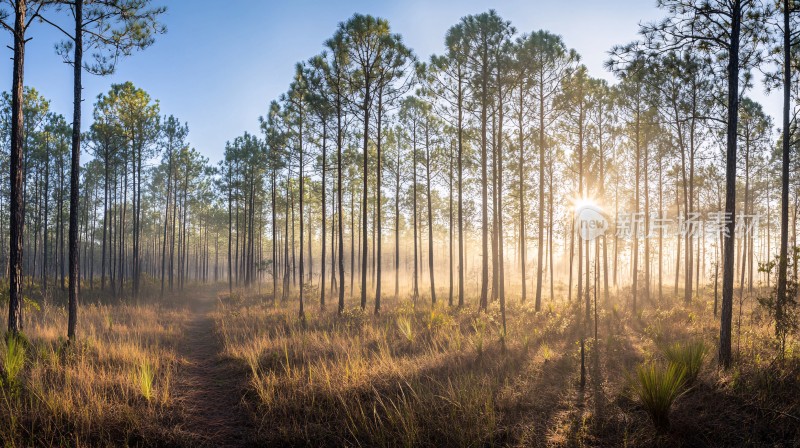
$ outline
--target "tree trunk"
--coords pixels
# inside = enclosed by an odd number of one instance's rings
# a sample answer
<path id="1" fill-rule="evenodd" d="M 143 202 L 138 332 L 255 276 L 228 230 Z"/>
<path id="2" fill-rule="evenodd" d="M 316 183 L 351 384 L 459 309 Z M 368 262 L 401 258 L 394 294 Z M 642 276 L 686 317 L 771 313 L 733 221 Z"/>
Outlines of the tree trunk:
<path id="1" fill-rule="evenodd" d="M 383 84 L 382 82 L 378 93 L 376 141 L 377 159 L 376 182 L 376 199 L 375 212 L 377 229 L 373 229 L 376 234 L 373 250 L 377 250 L 376 280 L 375 289 L 375 315 L 379 314 L 381 303 L 382 256 L 382 216 L 381 197 L 382 165 L 381 140 L 382 114 Z"/>
<path id="2" fill-rule="evenodd" d="M 481 245 L 482 249 L 480 308 L 485 311 L 488 306 L 488 263 L 489 253 L 488 228 L 489 224 L 488 209 L 487 144 L 487 122 L 488 82 L 485 73 L 482 80 L 481 101 L 481 115 L 480 119 L 481 123 L 481 143 L 481 194 L 482 204 L 481 208 L 482 224 L 482 241 Z"/>
<path id="3" fill-rule="evenodd" d="M 363 171 L 362 192 L 363 198 L 361 214 L 362 216 L 362 230 L 361 241 L 362 245 L 361 256 L 361 308 L 365 310 L 367 299 L 368 239 L 368 228 L 367 224 L 368 212 L 368 148 L 369 132 L 370 98 L 370 79 L 368 75 L 365 78 L 365 95 L 363 105 L 364 123 L 363 146 Z"/>
<path id="4" fill-rule="evenodd" d="M 449 236 L 448 251 L 449 277 L 448 306 L 453 307 L 454 281 L 453 244 L 454 240 L 453 235 L 453 167 L 452 141 L 451 140 L 450 151 L 448 154 L 448 238 Z"/>
<path id="5" fill-rule="evenodd" d="M 465 286 L 464 273 L 465 269 L 463 225 L 463 126 L 463 81 L 459 67 L 457 102 L 457 123 L 458 153 L 457 157 L 458 173 L 458 272 L 459 279 L 458 302 L 458 307 L 464 307 L 464 292 Z"/>
<path id="6" fill-rule="evenodd" d="M 783 319 L 783 306 L 786 301 L 786 292 L 788 257 L 788 226 L 790 167 L 790 146 L 791 134 L 790 129 L 791 95 L 791 55 L 790 0 L 783 0 L 783 27 L 784 31 L 783 42 L 783 96 L 782 135 L 781 184 L 780 235 L 780 247 L 777 292 L 775 311 L 776 329 L 777 334 L 779 324 Z"/>
<path id="7" fill-rule="evenodd" d="M 544 189 L 545 144 L 544 117 L 544 98 L 542 73 L 540 73 L 539 86 L 540 97 L 539 100 L 539 171 L 538 175 L 539 185 L 539 202 L 541 208 L 544 203 L 545 196 Z M 537 281 L 535 303 L 535 310 L 540 312 L 541 306 L 541 291 L 542 277 L 543 255 L 543 243 L 544 218 L 543 213 L 539 213 L 538 219 L 537 266 Z M 570 282 L 570 295 L 571 293 L 571 280 Z M 570 270 L 571 268 L 571 258 L 570 260 Z"/>
<path id="8" fill-rule="evenodd" d="M 79 257 L 78 234 L 80 158 L 81 126 L 81 98 L 82 84 L 81 77 L 83 68 L 82 63 L 83 44 L 82 39 L 83 13 L 83 0 L 77 0 L 74 8 L 75 22 L 75 41 L 73 66 L 74 72 L 74 93 L 71 159 L 70 186 L 70 211 L 69 234 L 69 292 L 68 315 L 68 339 L 74 342 L 77 320 L 79 269 Z"/>
<path id="9" fill-rule="evenodd" d="M 15 7 L 14 50 L 13 69 L 12 102 L 11 149 L 10 160 L 10 249 L 9 253 L 10 277 L 8 332 L 14 335 L 18 334 L 21 325 L 22 285 L 22 270 L 24 215 L 22 210 L 24 173 L 21 164 L 23 160 L 23 128 L 24 124 L 23 107 L 24 66 L 25 44 L 26 0 L 16 0 Z"/>
<path id="10" fill-rule="evenodd" d="M 321 190 L 322 194 L 321 203 L 322 212 L 321 221 L 321 264 L 320 289 L 320 308 L 325 309 L 325 291 L 326 269 L 326 258 L 327 210 L 327 201 L 326 196 L 327 180 L 326 176 L 327 172 L 327 121 L 323 119 L 322 154 L 322 186 Z"/>
<path id="11" fill-rule="evenodd" d="M 338 212 L 337 214 L 338 224 L 338 246 L 339 280 L 338 313 L 341 314 L 344 310 L 345 305 L 344 300 L 345 289 L 344 276 L 344 260 L 343 217 L 344 215 L 343 210 L 342 159 L 343 134 L 342 125 L 342 106 L 340 90 L 337 88 L 336 98 L 337 118 L 337 199 Z M 340 71 L 341 70 L 337 69 L 337 81 L 339 81 Z"/>
<path id="12" fill-rule="evenodd" d="M 400 163 L 401 145 L 398 135 L 397 142 L 397 155 L 395 179 L 396 184 L 395 193 L 395 290 L 394 295 L 396 300 L 399 296 L 399 282 L 400 240 L 399 230 L 400 214 L 399 210 L 400 190 Z"/>
<path id="13" fill-rule="evenodd" d="M 524 98 L 522 82 L 520 85 L 518 121 L 518 143 L 519 147 L 518 162 L 519 202 L 519 233 L 520 237 L 519 246 L 520 252 L 519 257 L 520 265 L 521 287 L 521 302 L 525 303 L 527 295 L 526 242 L 525 208 L 524 147 L 524 106 L 523 102 Z M 540 210 L 539 216 L 540 226 L 541 227 L 544 219 L 543 214 L 544 209 L 543 202 L 543 164 L 540 156 L 540 176 L 539 180 L 540 188 L 539 204 Z M 537 243 L 541 247 L 543 240 L 541 234 Z M 539 256 L 537 266 L 541 266 L 542 258 L 543 257 Z M 541 296 L 541 286 L 536 286 Z M 537 283 L 541 284 L 540 280 L 537 272 Z"/>
<path id="14" fill-rule="evenodd" d="M 432 306 L 436 305 L 436 292 L 435 285 L 433 235 L 433 217 L 431 195 L 431 170 L 430 133 L 430 125 L 428 122 L 425 129 L 426 145 L 426 176 L 428 232 L 428 253 L 431 299 Z M 430 120 L 429 116 L 426 120 Z"/>
<path id="15" fill-rule="evenodd" d="M 302 116 L 303 112 L 301 107 L 300 111 L 299 138 L 299 223 L 300 227 L 299 231 L 300 235 L 299 266 L 300 289 L 299 294 L 299 319 L 305 320 L 304 309 L 305 275 L 304 268 L 304 240 L 305 236 L 304 231 L 304 161 L 303 134 L 303 125 Z"/>
<path id="16" fill-rule="evenodd" d="M 741 0 L 733 0 L 730 41 L 728 71 L 728 92 L 727 99 L 728 113 L 726 151 L 726 203 L 725 208 L 726 216 L 734 217 L 736 205 L 736 164 L 738 117 L 739 95 L 739 45 L 741 22 Z M 731 331 L 733 302 L 734 237 L 735 223 L 731 218 L 725 225 L 726 229 L 724 250 L 722 300 L 722 312 L 720 328 L 719 364 L 726 368 L 730 366 L 732 360 L 731 345 Z"/>
<path id="17" fill-rule="evenodd" d="M 232 182 L 232 165 L 228 165 L 228 170 L 228 258 L 228 278 L 229 294 L 232 294 L 233 278 L 232 241 L 233 243 L 233 216 L 232 203 L 233 205 L 232 191 L 233 187 Z M 174 238 L 174 216 L 173 218 L 173 240 Z"/>
<path id="18" fill-rule="evenodd" d="M 413 253 L 414 259 L 413 282 L 413 292 L 412 297 L 415 304 L 419 296 L 419 281 L 418 277 L 419 273 L 418 262 L 418 240 L 417 236 L 418 232 L 418 220 L 417 201 L 418 197 L 417 192 L 417 156 L 416 133 L 416 122 L 415 120 L 412 130 L 412 156 L 413 176 L 412 180 L 413 184 L 413 197 L 412 201 L 413 221 L 413 233 L 414 249 Z"/>
<path id="19" fill-rule="evenodd" d="M 167 170 L 168 170 L 166 199 L 165 208 L 163 234 L 161 264 L 161 286 L 160 297 L 163 298 L 165 287 L 166 259 L 167 234 L 169 219 L 169 208 L 172 192 L 172 185 L 171 178 L 173 169 L 172 168 L 172 152 L 171 141 L 170 143 L 170 147 L 167 148 L 168 154 L 168 163 Z"/>

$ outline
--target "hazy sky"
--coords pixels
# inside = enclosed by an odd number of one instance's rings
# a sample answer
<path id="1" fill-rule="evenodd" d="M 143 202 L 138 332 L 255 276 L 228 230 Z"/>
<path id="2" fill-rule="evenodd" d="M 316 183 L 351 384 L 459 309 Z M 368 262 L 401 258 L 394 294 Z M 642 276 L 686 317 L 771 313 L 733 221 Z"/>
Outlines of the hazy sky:
<path id="1" fill-rule="evenodd" d="M 264 115 L 269 102 L 287 89 L 296 63 L 321 52 L 324 41 L 334 33 L 337 24 L 357 12 L 375 15 L 388 19 L 393 31 L 399 33 L 420 58 L 426 60 L 434 53 L 441 53 L 445 31 L 463 16 L 494 8 L 501 17 L 512 22 L 519 33 L 543 29 L 562 35 L 567 46 L 577 50 L 593 76 L 613 79 L 602 67 L 613 45 L 637 39 L 638 22 L 648 22 L 663 16 L 655 7 L 655 0 L 463 0 L 346 1 L 302 0 L 154 0 L 155 4 L 168 6 L 163 20 L 169 30 L 150 48 L 122 61 L 115 75 L 101 78 L 88 75 L 84 76 L 84 130 L 88 127 L 92 106 L 98 94 L 108 91 L 112 83 L 131 81 L 160 101 L 162 114 L 171 114 L 189 123 L 191 144 L 215 162 L 221 158 L 225 143 L 246 131 L 258 133 L 258 116 Z M 71 69 L 60 60 L 52 48 L 61 36 L 43 24 L 33 24 L 26 52 L 25 82 L 52 100 L 52 108 L 71 120 L 72 96 Z M 0 65 L 0 88 L 7 91 L 11 86 L 10 34 L 2 33 L 5 65 Z M 779 116 L 780 96 L 764 97 L 760 85 L 752 96 L 765 103 L 766 112 Z"/>

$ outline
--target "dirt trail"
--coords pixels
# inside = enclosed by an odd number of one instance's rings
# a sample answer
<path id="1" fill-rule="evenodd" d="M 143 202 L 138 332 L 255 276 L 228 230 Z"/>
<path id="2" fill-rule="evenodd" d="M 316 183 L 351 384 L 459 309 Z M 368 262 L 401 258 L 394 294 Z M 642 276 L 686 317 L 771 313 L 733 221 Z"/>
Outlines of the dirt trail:
<path id="1" fill-rule="evenodd" d="M 250 424 L 246 411 L 241 402 L 246 378 L 242 369 L 230 360 L 224 359 L 221 355 L 223 348 L 222 343 L 215 331 L 214 321 L 211 315 L 216 303 L 216 294 L 209 293 L 197 298 L 190 309 L 191 316 L 183 340 L 178 349 L 178 354 L 182 360 L 175 383 L 175 395 L 186 411 L 184 423 L 180 429 L 185 433 L 188 439 L 205 446 L 222 447 L 235 447 L 248 445 Z"/>

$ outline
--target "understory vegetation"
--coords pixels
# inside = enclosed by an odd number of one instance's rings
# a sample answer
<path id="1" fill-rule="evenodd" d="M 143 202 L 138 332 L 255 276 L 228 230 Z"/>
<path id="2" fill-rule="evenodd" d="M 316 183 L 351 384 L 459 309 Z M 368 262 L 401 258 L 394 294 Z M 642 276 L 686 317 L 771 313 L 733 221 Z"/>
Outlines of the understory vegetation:
<path id="1" fill-rule="evenodd" d="M 251 443 L 269 446 L 730 446 L 752 445 L 795 446 L 800 440 L 796 417 L 800 414 L 800 360 L 796 335 L 789 335 L 782 358 L 769 311 L 755 301 L 744 301 L 734 336 L 736 366 L 726 371 L 712 362 L 718 324 L 713 312 L 713 292 L 709 288 L 687 305 L 680 294 L 641 304 L 636 314 L 630 311 L 628 290 L 597 302 L 597 315 L 587 322 L 582 304 L 564 301 L 546 302 L 540 312 L 515 300 L 508 304 L 506 333 L 502 331 L 498 301 L 490 303 L 485 313 L 476 306 L 452 307 L 404 298 L 387 300 L 380 316 L 352 307 L 338 315 L 335 308 L 310 307 L 301 321 L 296 312 L 296 297 L 273 299 L 271 292 L 237 290 L 221 293 L 212 312 L 214 337 L 221 341 L 220 358 L 232 360 L 227 379 L 239 405 L 228 411 L 244 415 L 251 423 L 238 428 Z M 72 345 L 60 333 L 67 314 L 57 303 L 24 309 L 24 331 L 1 345 L 0 437 L 6 446 L 213 446 L 212 442 L 185 428 L 187 403 L 179 390 L 186 360 L 181 349 L 189 318 L 188 299 L 207 293 L 191 287 L 183 295 L 137 305 L 106 299 L 83 305 L 79 320 L 86 332 Z M 584 381 L 581 387 L 581 338 L 584 342 Z"/>
<path id="2" fill-rule="evenodd" d="M 584 328 L 581 309 L 574 303 L 550 303 L 538 314 L 529 306 L 509 302 L 506 335 L 500 330 L 498 302 L 492 303 L 485 314 L 472 307 L 448 308 L 407 300 L 392 301 L 378 317 L 354 307 L 337 316 L 333 310 L 308 309 L 304 320 L 299 320 L 292 302 L 273 301 L 270 296 L 235 291 L 222 297 L 214 319 L 224 343 L 224 354 L 239 361 L 249 378 L 246 402 L 258 432 L 256 439 L 267 445 L 402 446 L 648 446 L 654 444 L 701 446 L 740 446 L 746 444 L 792 446 L 800 442 L 796 420 L 800 407 L 797 382 L 800 368 L 795 339 L 785 360 L 777 362 L 771 324 L 759 307 L 745 307 L 738 337 L 737 366 L 729 371 L 719 370 L 714 362 L 702 362 L 717 336 L 712 297 L 686 304 L 674 297 L 633 314 L 620 304 L 598 304 L 598 338 L 586 337 L 586 384 L 581 388 L 581 357 L 579 341 Z M 586 327 L 586 334 L 594 334 L 594 321 Z"/>
<path id="3" fill-rule="evenodd" d="M 4 446 L 93 446 L 152 445 L 181 440 L 181 434 L 171 427 L 182 418 L 179 404 L 175 402 L 173 392 L 176 372 L 181 361 L 175 352 L 187 314 L 182 307 L 159 303 L 127 304 L 114 300 L 109 303 L 87 303 L 81 309 L 78 323 L 83 330 L 78 340 L 69 344 L 63 334 L 67 318 L 66 310 L 58 303 L 47 306 L 30 305 L 25 308 L 23 331 L 16 337 L 10 337 L 0 344 L 0 359 L 2 363 L 0 394 L 0 439 Z M 85 297 L 92 298 L 88 290 Z"/>

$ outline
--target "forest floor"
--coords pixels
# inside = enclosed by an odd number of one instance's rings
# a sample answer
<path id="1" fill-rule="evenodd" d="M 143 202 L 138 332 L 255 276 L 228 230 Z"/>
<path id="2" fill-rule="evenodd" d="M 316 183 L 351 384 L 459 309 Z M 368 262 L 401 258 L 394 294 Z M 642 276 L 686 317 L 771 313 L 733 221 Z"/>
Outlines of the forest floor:
<path id="1" fill-rule="evenodd" d="M 202 285 L 167 298 L 131 303 L 100 297 L 85 302 L 79 315 L 79 343 L 65 345 L 66 316 L 62 302 L 38 310 L 29 309 L 21 350 L 0 342 L 0 446 L 139 446 L 180 447 L 283 446 L 499 446 L 596 447 L 619 446 L 800 446 L 800 339 L 792 337 L 784 360 L 776 357 L 771 320 L 752 299 L 737 303 L 734 333 L 735 365 L 727 371 L 715 366 L 719 322 L 713 311 L 713 292 L 707 292 L 686 305 L 677 294 L 641 304 L 637 311 L 631 310 L 626 292 L 596 304 L 597 313 L 587 322 L 581 304 L 561 301 L 545 302 L 538 313 L 530 304 L 509 300 L 507 330 L 503 332 L 497 301 L 484 312 L 472 305 L 461 308 L 430 304 L 430 299 L 387 299 L 380 315 L 349 306 L 340 316 L 332 302 L 323 310 L 309 299 L 304 319 L 299 319 L 297 295 L 283 302 L 258 291 L 233 291 Z M 658 433 L 632 389 L 638 365 L 665 362 L 665 349 L 675 343 L 702 342 L 708 350 L 698 378 L 672 405 L 669 430 Z M 585 340 L 585 386 L 581 385 L 581 339 Z"/>
<path id="2" fill-rule="evenodd" d="M 541 312 L 512 300 L 508 305 L 508 331 L 503 334 L 497 302 L 485 314 L 470 306 L 460 309 L 407 300 L 387 300 L 379 317 L 354 307 L 337 316 L 334 304 L 319 312 L 319 304 L 307 303 L 305 319 L 298 319 L 297 300 L 275 301 L 269 295 L 236 291 L 223 294 L 213 315 L 223 346 L 223 355 L 249 366 L 244 405 L 252 410 L 254 441 L 263 446 L 533 446 L 596 447 L 619 446 L 797 446 L 800 441 L 800 359 L 795 341 L 785 361 L 776 360 L 771 337 L 771 324 L 752 299 L 738 314 L 735 337 L 736 366 L 728 371 L 717 369 L 715 352 L 719 323 L 713 312 L 713 296 L 705 296 L 689 305 L 674 297 L 643 304 L 636 313 L 628 308 L 624 294 L 610 303 L 601 303 L 588 333 L 584 333 L 581 305 L 561 302 L 545 303 Z M 676 400 L 671 413 L 672 426 L 666 433 L 657 433 L 631 387 L 639 365 L 664 362 L 665 349 L 676 343 L 702 342 L 708 351 L 699 378 Z M 586 385 L 581 386 L 581 333 L 586 335 Z"/>
<path id="3" fill-rule="evenodd" d="M 182 362 L 176 373 L 175 386 L 175 398 L 184 411 L 184 422 L 179 429 L 190 439 L 198 442 L 203 446 L 223 447 L 244 446 L 248 444 L 251 422 L 241 401 L 246 385 L 246 372 L 234 361 L 221 355 L 222 344 L 215 330 L 215 324 L 210 312 L 214 311 L 217 300 L 216 292 L 211 291 L 200 294 L 192 300 L 189 309 L 190 314 L 185 328 L 184 338 L 176 350 Z"/>

